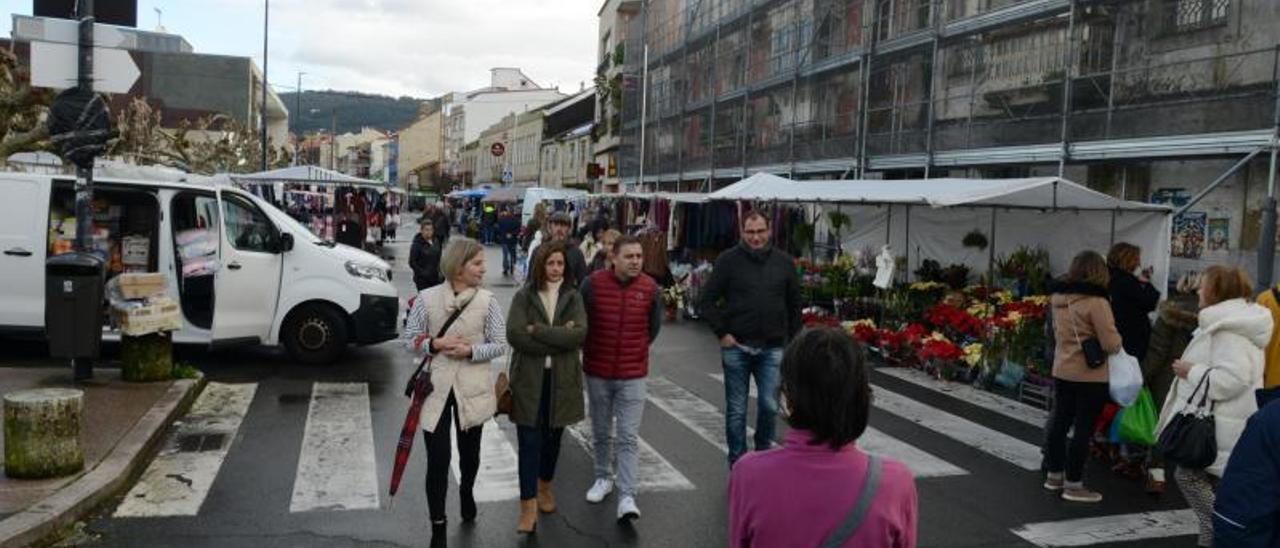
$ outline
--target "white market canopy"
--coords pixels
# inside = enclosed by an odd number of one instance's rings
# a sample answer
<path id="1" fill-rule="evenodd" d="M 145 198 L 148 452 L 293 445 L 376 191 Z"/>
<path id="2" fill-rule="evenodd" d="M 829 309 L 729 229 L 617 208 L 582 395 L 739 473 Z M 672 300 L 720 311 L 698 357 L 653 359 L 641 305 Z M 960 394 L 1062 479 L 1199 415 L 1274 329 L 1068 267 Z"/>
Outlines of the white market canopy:
<path id="1" fill-rule="evenodd" d="M 587 199 L 635 199 L 646 200 L 655 198 L 660 199 L 667 200 L 674 203 L 685 203 L 696 204 L 705 203 L 709 200 L 711 195 L 706 193 L 690 192 L 665 192 L 643 193 L 630 192 L 628 193 L 600 193 L 587 195 Z"/>
<path id="2" fill-rule="evenodd" d="M 1086 210 L 1172 212 L 1167 206 L 1126 201 L 1093 190 L 1068 180 L 1055 177 L 1004 179 L 957 179 L 953 178 L 909 180 L 819 180 L 795 181 L 767 173 L 758 173 L 709 195 L 710 200 L 773 201 L 831 204 L 893 204 L 950 207 L 956 206 L 1065 209 Z"/>
<path id="3" fill-rule="evenodd" d="M 282 183 L 357 186 L 376 188 L 385 191 L 389 185 L 378 181 L 351 176 L 343 173 L 311 165 L 299 165 L 250 174 L 233 174 L 229 177 L 238 184 L 255 184 Z"/>
<path id="4" fill-rule="evenodd" d="M 827 216 L 818 212 L 838 210 L 849 216 L 853 227 L 844 229 L 840 235 L 844 249 L 878 251 L 887 244 L 895 255 L 908 257 L 908 271 L 914 271 L 923 259 L 968 265 L 975 274 L 988 271 L 999 257 L 1010 255 L 1020 247 L 1048 249 L 1054 274 L 1064 274 L 1073 256 L 1086 248 L 1105 255 L 1112 244 L 1123 241 L 1141 247 L 1143 264 L 1155 267 L 1153 282 L 1163 293 L 1169 276 L 1172 209 L 1166 206 L 1121 200 L 1061 178 L 797 181 L 769 174 L 758 173 L 710 195 L 710 200 L 811 204 L 808 218 L 816 220 L 819 235 L 828 233 Z M 987 236 L 990 245 L 984 250 L 963 247 L 962 238 L 975 230 Z"/>

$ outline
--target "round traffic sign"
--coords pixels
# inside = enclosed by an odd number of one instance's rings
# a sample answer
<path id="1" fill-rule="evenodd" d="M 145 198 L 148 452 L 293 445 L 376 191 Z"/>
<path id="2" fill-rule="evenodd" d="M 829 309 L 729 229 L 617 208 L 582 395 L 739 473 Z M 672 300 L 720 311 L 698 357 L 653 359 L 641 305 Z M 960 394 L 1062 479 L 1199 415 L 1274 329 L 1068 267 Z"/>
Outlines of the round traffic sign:
<path id="1" fill-rule="evenodd" d="M 505 147 L 501 142 L 496 142 L 491 145 L 490 150 L 491 154 L 496 157 L 500 157 L 504 155 L 505 151 Z"/>

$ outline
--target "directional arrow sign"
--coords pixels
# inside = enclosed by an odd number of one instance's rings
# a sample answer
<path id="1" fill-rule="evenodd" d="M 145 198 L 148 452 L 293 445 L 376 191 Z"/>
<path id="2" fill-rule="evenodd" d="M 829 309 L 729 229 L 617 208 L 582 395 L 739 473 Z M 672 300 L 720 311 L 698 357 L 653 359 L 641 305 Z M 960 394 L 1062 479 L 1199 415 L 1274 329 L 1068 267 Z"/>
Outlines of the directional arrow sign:
<path id="1" fill-rule="evenodd" d="M 20 17 L 16 20 L 13 35 L 14 40 L 51 42 L 75 45 L 79 44 L 79 21 L 51 18 L 36 18 Z M 136 36 L 132 34 L 124 34 L 118 27 L 100 24 L 94 24 L 94 46 L 113 48 L 130 48 L 136 46 Z"/>
<path id="2" fill-rule="evenodd" d="M 32 41 L 31 46 L 31 86 L 44 88 L 63 89 L 76 86 L 78 73 L 78 49 L 77 45 L 39 41 Z M 93 73 L 94 77 L 93 87 L 94 91 L 105 93 L 127 93 L 140 76 L 140 71 L 127 50 L 121 49 L 94 47 Z"/>

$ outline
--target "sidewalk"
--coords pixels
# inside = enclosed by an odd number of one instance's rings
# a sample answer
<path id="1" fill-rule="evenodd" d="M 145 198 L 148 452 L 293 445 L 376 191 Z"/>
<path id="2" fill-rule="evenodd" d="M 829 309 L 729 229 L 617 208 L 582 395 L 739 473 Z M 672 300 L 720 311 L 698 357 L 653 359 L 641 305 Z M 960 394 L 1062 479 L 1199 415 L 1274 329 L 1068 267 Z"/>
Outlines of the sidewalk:
<path id="1" fill-rule="evenodd" d="M 128 383 L 121 380 L 119 369 L 95 368 L 96 384 L 75 387 L 84 391 L 84 418 L 80 440 L 85 456 L 85 469 L 77 475 L 52 480 L 19 480 L 9 478 L 0 473 L 0 547 L 25 546 L 71 524 L 105 500 L 118 494 L 147 462 L 168 427 L 191 403 L 203 385 L 203 379 L 144 383 Z M 33 388 L 72 387 L 70 368 L 65 366 L 18 367 L 0 363 L 0 391 L 7 392 Z M 0 464 L 3 456 L 3 435 L 0 431 Z M 15 360 L 27 363 L 31 360 Z"/>

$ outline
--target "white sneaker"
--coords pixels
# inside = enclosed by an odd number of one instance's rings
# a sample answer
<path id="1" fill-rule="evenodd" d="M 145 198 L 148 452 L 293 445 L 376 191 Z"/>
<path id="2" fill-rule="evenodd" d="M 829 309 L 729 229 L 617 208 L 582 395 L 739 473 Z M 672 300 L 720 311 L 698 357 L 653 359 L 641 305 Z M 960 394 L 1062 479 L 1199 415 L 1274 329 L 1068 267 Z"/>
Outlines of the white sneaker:
<path id="1" fill-rule="evenodd" d="M 591 503 L 598 503 L 603 501 L 613 490 L 613 481 L 609 479 L 597 479 L 586 495 L 586 500 Z"/>
<path id="2" fill-rule="evenodd" d="M 632 521 L 640 518 L 641 514 L 632 496 L 622 496 L 619 501 L 617 509 L 617 517 L 618 521 Z"/>

